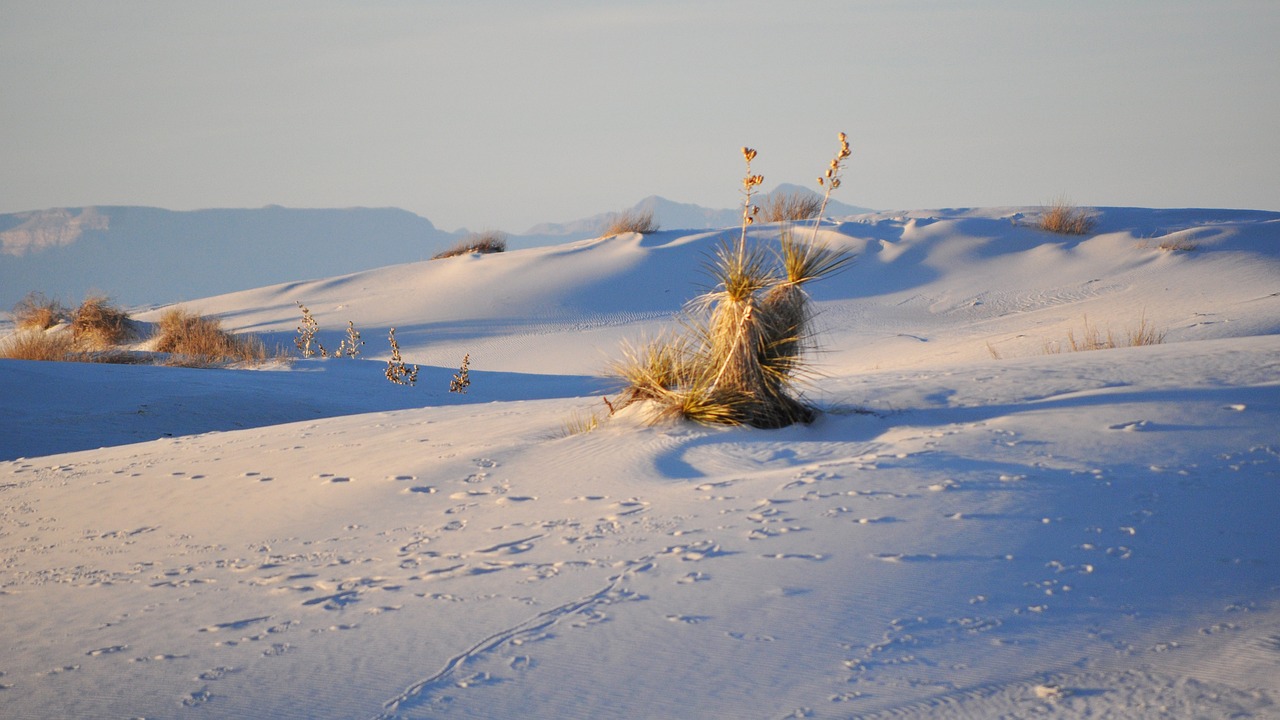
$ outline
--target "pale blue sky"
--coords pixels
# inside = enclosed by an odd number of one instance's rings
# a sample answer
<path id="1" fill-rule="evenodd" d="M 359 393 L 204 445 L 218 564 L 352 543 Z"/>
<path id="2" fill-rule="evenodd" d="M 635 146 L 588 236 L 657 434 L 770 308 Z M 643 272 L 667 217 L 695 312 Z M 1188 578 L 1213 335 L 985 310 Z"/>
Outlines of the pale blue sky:
<path id="1" fill-rule="evenodd" d="M 854 151 L 839 200 L 884 209 L 1039 204 L 1064 196 L 1084 205 L 1203 206 L 1280 210 L 1280 3 L 1275 0 L 928 1 L 900 0 L 552 0 L 248 0 L 0 0 L 0 212 L 95 204 L 138 204 L 172 208 L 397 206 L 424 215 L 443 228 L 523 230 L 536 222 L 568 220 L 626 207 L 650 194 L 719 208 L 737 204 L 742 145 L 755 146 L 766 189 L 784 181 L 810 185 L 835 151 L 837 131 L 847 131 Z"/>

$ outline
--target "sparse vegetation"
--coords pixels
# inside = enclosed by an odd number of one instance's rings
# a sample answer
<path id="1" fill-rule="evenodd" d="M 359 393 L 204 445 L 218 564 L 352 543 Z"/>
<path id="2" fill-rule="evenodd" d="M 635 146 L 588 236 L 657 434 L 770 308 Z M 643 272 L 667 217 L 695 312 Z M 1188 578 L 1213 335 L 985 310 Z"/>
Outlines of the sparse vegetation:
<path id="1" fill-rule="evenodd" d="M 652 210 L 630 209 L 613 215 L 609 224 L 603 235 L 607 237 L 627 233 L 651 234 L 658 231 L 659 226 L 654 217 Z"/>
<path id="2" fill-rule="evenodd" d="M 7 359 L 41 361 L 73 361 L 82 359 L 80 353 L 76 352 L 70 334 L 65 332 L 47 332 L 41 329 L 28 328 L 17 332 L 0 341 L 0 357 Z"/>
<path id="3" fill-rule="evenodd" d="M 450 392 L 465 394 L 470 386 L 471 382 L 469 376 L 469 353 L 465 355 L 459 372 L 454 374 L 450 386 Z"/>
<path id="4" fill-rule="evenodd" d="M 395 338 L 395 328 L 391 328 L 389 332 L 389 341 L 393 355 L 388 361 L 385 375 L 388 380 L 396 384 L 412 386 L 416 384 L 419 369 L 418 365 L 406 366 L 401 357 L 399 345 Z"/>
<path id="5" fill-rule="evenodd" d="M 747 230 L 761 211 L 752 201 L 755 189 L 763 182 L 763 176 L 752 173 L 751 163 L 757 151 L 744 147 L 742 151 L 746 166 L 741 232 L 736 242 L 723 244 L 708 268 L 716 287 L 689 304 L 696 319 L 690 320 L 691 337 L 658 339 L 640 346 L 624 346 L 623 359 L 612 367 L 613 374 L 628 383 L 623 392 L 623 404 L 643 400 L 655 401 L 657 418 L 682 417 L 700 422 L 773 428 L 811 420 L 815 411 L 795 393 L 796 380 L 804 368 L 803 353 L 811 344 L 811 302 L 802 285 L 840 271 L 850 260 L 848 255 L 816 242 L 817 219 L 810 239 L 804 242 L 787 232 L 773 257 L 764 247 L 747 245 Z M 820 183 L 826 187 L 817 215 L 824 209 L 831 191 L 840 186 L 839 174 L 850 153 L 845 134 L 840 133 L 840 149 Z"/>
<path id="6" fill-rule="evenodd" d="M 16 304 L 11 312 L 17 330 L 44 330 L 52 327 L 66 320 L 69 315 L 68 309 L 59 302 L 46 297 L 43 293 L 31 292 Z"/>
<path id="7" fill-rule="evenodd" d="M 812 219 L 819 216 L 823 205 L 822 198 L 816 194 L 799 192 L 789 193 L 776 192 L 765 197 L 762 209 L 762 217 L 765 222 L 796 222 Z"/>
<path id="8" fill-rule="evenodd" d="M 1193 252 L 1198 250 L 1198 245 L 1193 239 L 1191 233 L 1175 233 L 1162 238 L 1157 244 L 1152 245 L 1151 241 L 1146 241 L 1140 246 L 1147 249 L 1153 248 L 1161 251 L 1173 253 L 1182 252 Z"/>
<path id="9" fill-rule="evenodd" d="M 168 364 L 192 367 L 207 367 L 215 364 L 239 362 L 253 364 L 265 362 L 272 357 L 262 340 L 254 335 L 236 335 L 223 330 L 219 320 L 198 315 L 175 306 L 164 313 L 157 325 L 155 332 L 154 351 L 171 355 Z"/>
<path id="10" fill-rule="evenodd" d="M 1091 324 L 1087 316 L 1084 317 L 1082 333 L 1078 335 L 1072 330 L 1068 332 L 1068 337 L 1064 343 L 1054 343 L 1046 342 L 1044 349 L 1045 354 L 1054 354 L 1064 352 L 1076 352 L 1163 344 L 1166 332 L 1158 330 L 1147 319 L 1144 313 L 1140 318 L 1138 326 L 1129 330 L 1118 338 L 1112 330 L 1103 331 Z"/>
<path id="11" fill-rule="evenodd" d="M 340 343 L 336 356 L 341 357 L 345 357 L 353 359 L 359 356 L 361 347 L 365 344 L 361 337 L 359 332 L 355 329 L 352 321 L 348 321 L 348 328 L 344 339 Z"/>
<path id="12" fill-rule="evenodd" d="M 303 358 L 309 358 L 318 352 L 321 357 L 327 357 L 327 351 L 316 337 L 318 330 L 318 323 L 311 315 L 309 309 L 300 302 L 296 303 L 303 313 L 301 325 L 296 328 L 296 336 L 294 342 Z"/>
<path id="13" fill-rule="evenodd" d="M 497 231 L 488 231 L 480 233 L 473 233 L 467 236 L 455 245 L 435 255 L 431 259 L 435 260 L 476 253 L 486 254 L 506 252 L 507 246 L 507 235 Z"/>
<path id="14" fill-rule="evenodd" d="M 1095 222 L 1093 214 L 1089 211 L 1077 207 L 1065 198 L 1060 198 L 1046 207 L 1036 225 L 1038 229 L 1053 233 L 1073 235 L 1082 235 L 1087 234 L 1093 229 Z"/>
<path id="15" fill-rule="evenodd" d="M 121 309 L 111 304 L 108 297 L 100 295 L 93 295 L 86 298 L 72 314 L 71 323 L 72 339 L 77 349 L 87 351 L 109 350 L 133 336 L 134 329 L 128 315 Z"/>
<path id="16" fill-rule="evenodd" d="M 595 412 L 591 412 L 579 410 L 575 410 L 563 424 L 562 429 L 564 437 L 567 437 L 591 432 L 598 428 L 600 424 L 600 418 Z"/>

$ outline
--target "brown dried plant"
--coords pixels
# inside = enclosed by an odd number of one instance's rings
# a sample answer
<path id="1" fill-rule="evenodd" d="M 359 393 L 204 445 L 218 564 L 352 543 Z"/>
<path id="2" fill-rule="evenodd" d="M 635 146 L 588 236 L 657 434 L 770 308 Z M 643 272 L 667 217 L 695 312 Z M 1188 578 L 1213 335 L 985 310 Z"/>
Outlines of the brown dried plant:
<path id="1" fill-rule="evenodd" d="M 318 324 L 311 314 L 308 308 L 301 303 L 296 302 L 303 314 L 301 325 L 296 328 L 295 344 L 303 358 L 309 358 L 318 352 L 321 357 L 327 357 L 327 351 L 316 337 L 318 330 Z"/>
<path id="2" fill-rule="evenodd" d="M 1088 234 L 1094 227 L 1095 221 L 1092 212 L 1077 207 L 1065 198 L 1059 198 L 1047 206 L 1035 226 L 1044 231 L 1061 234 L 1080 235 Z"/>
<path id="3" fill-rule="evenodd" d="M 469 375 L 469 353 L 464 356 L 459 372 L 454 374 L 450 386 L 450 392 L 465 394 L 470 386 L 471 383 Z"/>
<path id="4" fill-rule="evenodd" d="M 608 237 L 626 233 L 650 234 L 658 231 L 659 227 L 652 210 L 630 209 L 613 215 L 603 235 L 604 237 Z"/>
<path id="5" fill-rule="evenodd" d="M 807 220 L 820 216 L 822 205 L 822 198 L 816 194 L 799 192 L 789 193 L 774 192 L 763 199 L 762 215 L 764 222 L 794 222 Z"/>
<path id="6" fill-rule="evenodd" d="M 416 364 L 410 368 L 402 360 L 398 343 L 395 338 L 395 328 L 391 328 L 389 332 L 389 340 L 392 352 L 392 356 L 388 363 L 384 373 L 388 380 L 396 384 L 412 386 L 416 384 L 419 368 Z"/>
<path id="7" fill-rule="evenodd" d="M 478 233 L 472 233 L 464 238 L 452 247 L 435 255 L 430 259 L 434 260 L 472 254 L 489 254 L 505 252 L 507 248 L 507 235 L 499 231 L 487 231 Z"/>
<path id="8" fill-rule="evenodd" d="M 50 328 L 67 319 L 69 312 L 60 302 L 53 300 L 38 292 L 31 292 L 16 304 L 11 312 L 17 330 L 44 330 Z"/>
<path id="9" fill-rule="evenodd" d="M 90 295 L 73 312 L 71 322 L 72 338 L 77 348 L 84 350 L 108 350 L 132 337 L 134 333 L 134 328 L 128 316 L 124 311 L 110 303 L 109 298 L 101 295 Z"/>
<path id="10" fill-rule="evenodd" d="M 346 332 L 346 337 L 341 340 L 337 351 L 334 357 L 345 357 L 353 359 L 359 356 L 361 347 L 365 344 L 361 337 L 359 332 L 355 329 L 352 321 L 348 321 L 348 328 Z"/>
<path id="11" fill-rule="evenodd" d="M 251 334 L 239 335 L 230 333 L 223 329 L 219 320 L 199 315 L 174 306 L 164 313 L 158 322 L 155 333 L 154 351 L 171 354 L 167 364 L 191 367 L 205 367 L 222 363 L 240 363 L 257 364 L 265 362 L 273 357 L 261 339 Z"/>
<path id="12" fill-rule="evenodd" d="M 82 359 L 83 354 L 76 351 L 70 334 L 65 332 L 48 332 L 38 329 L 24 329 L 0 340 L 0 357 L 15 360 L 48 361 L 73 361 Z"/>

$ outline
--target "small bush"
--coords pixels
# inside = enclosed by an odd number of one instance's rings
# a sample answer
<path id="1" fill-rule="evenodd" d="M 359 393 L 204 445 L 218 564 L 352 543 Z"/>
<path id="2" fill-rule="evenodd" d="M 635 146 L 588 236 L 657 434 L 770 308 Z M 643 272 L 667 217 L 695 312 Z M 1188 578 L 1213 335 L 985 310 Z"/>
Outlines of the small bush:
<path id="1" fill-rule="evenodd" d="M 104 296 L 90 296 L 73 312 L 71 323 L 72 337 L 77 348 L 84 350 L 107 350 L 133 337 L 134 330 L 127 314 L 122 310 L 110 304 L 109 299 Z"/>
<path id="2" fill-rule="evenodd" d="M 457 393 L 466 393 L 471 383 L 469 375 L 469 353 L 464 356 L 459 373 L 455 373 L 451 381 L 450 388 L 450 392 Z"/>
<path id="3" fill-rule="evenodd" d="M 817 217 L 822 207 L 822 196 L 810 193 L 781 193 L 775 192 L 764 199 L 762 210 L 762 219 L 766 222 L 792 222 L 808 220 Z"/>
<path id="4" fill-rule="evenodd" d="M 446 258 L 476 253 L 483 254 L 488 254 L 505 252 L 507 248 L 507 236 L 503 233 L 495 231 L 480 233 L 472 233 L 452 247 L 433 256 L 433 260 Z"/>
<path id="5" fill-rule="evenodd" d="M 69 361 L 79 359 L 74 347 L 70 334 L 63 332 L 48 333 L 38 329 L 26 329 L 0 340 L 0 356 L 7 359 L 41 361 Z"/>
<path id="6" fill-rule="evenodd" d="M 1036 226 L 1040 230 L 1059 234 L 1078 235 L 1088 234 L 1094 227 L 1095 221 L 1091 212 L 1077 207 L 1064 199 L 1058 199 L 1045 208 Z"/>
<path id="7" fill-rule="evenodd" d="M 341 341 L 335 357 L 345 357 L 354 359 L 360 355 L 360 347 L 364 346 L 364 342 L 361 338 L 360 334 L 354 327 L 353 321 L 348 321 L 348 326 L 346 337 Z"/>
<path id="8" fill-rule="evenodd" d="M 321 357 L 327 357 L 327 351 L 316 338 L 318 331 L 318 324 L 307 307 L 298 302 L 296 302 L 303 314 L 301 325 L 296 328 L 297 334 L 294 341 L 303 358 L 311 358 L 317 351 L 313 346 L 317 348 Z"/>
<path id="9" fill-rule="evenodd" d="M 69 314 L 68 310 L 58 301 L 50 299 L 38 292 L 31 292 L 14 306 L 12 313 L 16 328 L 20 330 L 45 330 L 67 319 Z"/>
<path id="10" fill-rule="evenodd" d="M 154 350 L 174 355 L 169 364 L 200 367 L 229 362 L 260 363 L 272 358 L 264 344 L 258 337 L 251 335 L 234 335 L 222 329 L 218 320 L 201 316 L 175 307 L 166 312 L 161 318 L 156 329 Z"/>
<path id="11" fill-rule="evenodd" d="M 398 343 L 395 338 L 395 328 L 391 328 L 389 332 L 389 341 L 392 352 L 392 356 L 388 363 L 384 373 L 388 380 L 395 384 L 412 386 L 416 384 L 419 369 L 418 365 L 408 366 L 402 360 Z"/>
<path id="12" fill-rule="evenodd" d="M 658 231 L 659 225 L 655 220 L 652 210 L 631 209 L 613 215 L 607 228 L 604 233 L 605 237 L 628 233 L 650 234 Z"/>

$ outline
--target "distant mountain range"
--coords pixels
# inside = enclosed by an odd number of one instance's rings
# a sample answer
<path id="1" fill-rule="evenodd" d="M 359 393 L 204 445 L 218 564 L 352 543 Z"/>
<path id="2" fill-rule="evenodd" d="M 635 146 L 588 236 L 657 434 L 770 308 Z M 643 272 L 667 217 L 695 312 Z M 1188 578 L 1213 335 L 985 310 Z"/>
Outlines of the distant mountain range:
<path id="1" fill-rule="evenodd" d="M 285 282 L 322 278 L 429 258 L 457 242 L 467 231 L 441 231 L 425 218 L 397 208 L 299 209 L 277 207 L 173 211 L 150 207 L 104 206 L 0 214 L 0 312 L 6 311 L 32 291 L 74 306 L 90 292 L 106 294 L 116 302 L 129 307 L 159 305 Z M 710 209 L 651 196 L 632 208 L 651 211 L 663 229 L 697 229 L 736 226 L 740 220 L 740 209 Z M 512 249 L 597 237 L 609 225 L 612 212 L 570 222 L 539 225 L 509 237 Z M 830 201 L 827 216 L 855 215 L 868 210 Z M 783 185 L 772 192 L 813 192 L 802 188 Z"/>

